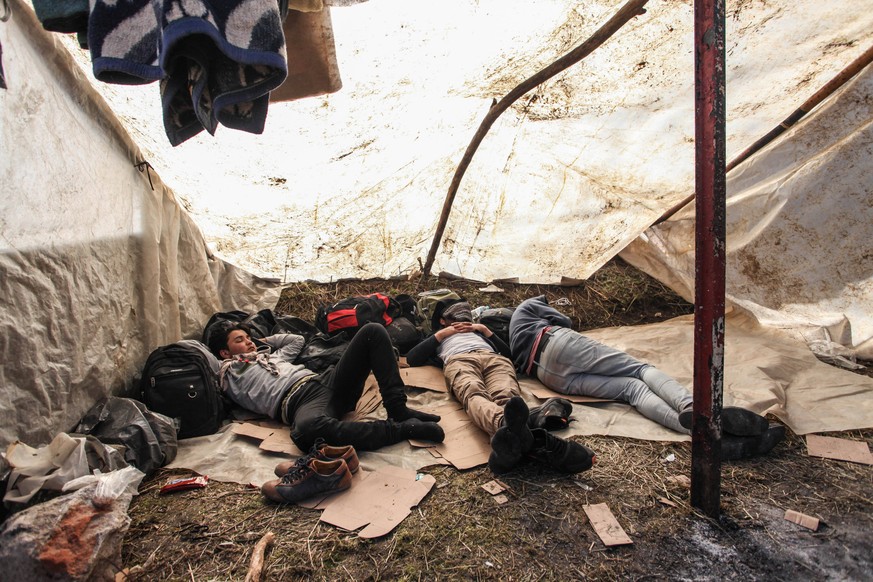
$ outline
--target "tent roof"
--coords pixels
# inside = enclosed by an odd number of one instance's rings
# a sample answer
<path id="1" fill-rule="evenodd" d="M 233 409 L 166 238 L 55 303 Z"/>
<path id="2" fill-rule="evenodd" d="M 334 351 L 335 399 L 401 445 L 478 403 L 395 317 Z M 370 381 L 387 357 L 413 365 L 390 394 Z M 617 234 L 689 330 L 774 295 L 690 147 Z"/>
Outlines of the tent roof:
<path id="1" fill-rule="evenodd" d="M 623 4 L 618 1 L 533 0 L 522 4 L 491 0 L 407 4 L 399 0 L 375 0 L 331 9 L 342 87 L 336 94 L 270 105 L 265 133 L 253 135 L 220 127 L 216 135 L 202 134 L 173 149 L 164 134 L 157 84 L 135 87 L 95 83 L 161 177 L 180 196 L 214 250 L 232 262 L 255 273 L 288 281 L 398 275 L 417 269 L 426 256 L 452 174 L 490 104 L 532 74 L 582 42 Z M 646 10 L 588 58 L 528 94 L 498 120 L 477 153 L 461 185 L 434 268 L 481 280 L 516 277 L 525 282 L 554 282 L 562 276 L 584 279 L 635 238 L 667 209 L 693 191 L 693 86 L 692 1 L 652 0 Z M 808 0 L 738 1 L 727 2 L 728 159 L 768 131 L 867 47 L 873 16 L 864 0 L 831 3 Z M 89 55 L 74 48 L 82 67 L 90 68 Z"/>

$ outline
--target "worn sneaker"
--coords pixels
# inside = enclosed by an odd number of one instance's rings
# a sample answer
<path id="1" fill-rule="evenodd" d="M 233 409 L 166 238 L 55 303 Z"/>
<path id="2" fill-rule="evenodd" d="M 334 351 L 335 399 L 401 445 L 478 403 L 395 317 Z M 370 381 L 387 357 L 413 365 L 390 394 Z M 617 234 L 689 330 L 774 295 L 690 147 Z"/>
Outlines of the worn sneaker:
<path id="1" fill-rule="evenodd" d="M 578 473 L 590 469 L 596 461 L 596 455 L 592 450 L 576 442 L 560 438 L 542 429 L 533 429 L 534 445 L 530 454 L 532 458 L 543 463 L 552 468 L 567 473 Z"/>
<path id="2" fill-rule="evenodd" d="M 572 410 L 572 404 L 569 400 L 558 397 L 554 397 L 548 399 L 541 405 L 530 410 L 527 426 L 531 429 L 538 428 L 542 428 L 548 431 L 562 430 L 568 427 Z"/>
<path id="3" fill-rule="evenodd" d="M 749 410 L 739 407 L 729 406 L 723 408 L 721 415 L 722 431 L 729 435 L 746 437 L 763 435 L 768 429 L 769 423 L 766 418 Z M 689 408 L 679 414 L 679 421 L 682 426 L 690 431 L 692 428 L 692 410 Z"/>
<path id="4" fill-rule="evenodd" d="M 343 459 L 324 461 L 317 459 L 313 459 L 307 464 L 294 467 L 280 479 L 266 482 L 261 487 L 262 494 L 272 501 L 279 503 L 295 503 L 317 495 L 336 492 L 346 490 L 351 486 L 352 476 L 347 464 Z"/>
<path id="5" fill-rule="evenodd" d="M 357 472 L 359 468 L 359 459 L 353 446 L 349 445 L 336 447 L 325 444 L 323 439 L 317 439 L 315 443 L 308 454 L 301 457 L 294 461 L 287 461 L 280 463 L 275 467 L 274 471 L 277 477 L 282 477 L 297 465 L 305 465 L 314 458 L 324 461 L 339 459 L 343 459 L 347 464 L 349 469 L 353 474 Z"/>

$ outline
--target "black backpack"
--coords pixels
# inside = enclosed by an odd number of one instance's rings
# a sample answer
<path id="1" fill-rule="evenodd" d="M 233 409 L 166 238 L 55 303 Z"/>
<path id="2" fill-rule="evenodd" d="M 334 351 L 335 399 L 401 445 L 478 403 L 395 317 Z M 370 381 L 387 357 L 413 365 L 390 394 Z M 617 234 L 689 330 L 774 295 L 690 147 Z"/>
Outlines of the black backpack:
<path id="1" fill-rule="evenodd" d="M 369 295 L 348 297 L 328 306 L 322 306 L 318 308 L 315 320 L 315 326 L 324 333 L 332 335 L 347 332 L 349 337 L 353 336 L 365 323 L 377 322 L 387 326 L 397 317 L 401 314 L 402 310 L 397 301 L 386 295 L 379 293 L 374 293 Z"/>
<path id="2" fill-rule="evenodd" d="M 185 438 L 213 434 L 219 429 L 225 417 L 225 408 L 218 381 L 217 359 L 210 360 L 206 346 L 202 350 L 191 345 L 192 341 L 167 345 L 157 348 L 147 358 L 140 381 L 141 400 L 149 409 L 174 419 L 178 424 L 178 438 Z"/>
<path id="3" fill-rule="evenodd" d="M 478 317 L 477 322 L 486 326 L 490 331 L 498 336 L 509 346 L 509 328 L 511 317 L 514 311 L 514 308 L 490 308 L 484 310 Z"/>

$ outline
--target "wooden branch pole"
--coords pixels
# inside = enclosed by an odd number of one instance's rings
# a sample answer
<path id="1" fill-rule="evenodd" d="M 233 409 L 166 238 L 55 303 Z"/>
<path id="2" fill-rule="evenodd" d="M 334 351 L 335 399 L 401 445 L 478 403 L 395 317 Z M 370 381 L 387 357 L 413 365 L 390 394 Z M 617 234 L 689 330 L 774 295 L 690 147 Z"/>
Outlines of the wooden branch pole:
<path id="1" fill-rule="evenodd" d="M 601 45 L 633 18 L 644 13 L 643 7 L 649 0 L 629 0 L 616 14 L 585 41 L 574 49 L 524 81 L 517 86 L 499 101 L 492 105 L 469 144 L 457 168 L 447 193 L 437 228 L 422 273 L 422 280 L 428 277 L 443 236 L 453 202 L 464 174 L 480 144 L 497 118 L 517 100 L 532 89 L 585 58 Z"/>
<path id="2" fill-rule="evenodd" d="M 249 569 L 244 582 L 259 582 L 262 580 L 265 558 L 265 552 L 273 543 L 275 536 L 272 532 L 268 532 L 260 539 L 253 550 Z"/>
<path id="3" fill-rule="evenodd" d="M 873 46 L 871 46 L 814 94 L 777 126 L 756 141 L 737 156 L 726 167 L 727 173 L 768 144 L 796 123 L 819 104 L 867 66 L 873 61 Z M 667 220 L 688 204 L 696 197 L 693 193 L 666 211 L 654 224 L 659 224 Z"/>

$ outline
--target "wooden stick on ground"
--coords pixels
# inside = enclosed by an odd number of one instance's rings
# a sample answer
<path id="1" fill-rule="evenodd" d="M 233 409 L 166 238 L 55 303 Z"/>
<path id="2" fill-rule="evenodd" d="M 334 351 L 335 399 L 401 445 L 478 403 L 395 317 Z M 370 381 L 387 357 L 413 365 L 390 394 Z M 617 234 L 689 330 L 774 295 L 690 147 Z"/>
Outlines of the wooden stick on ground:
<path id="1" fill-rule="evenodd" d="M 268 532 L 260 539 L 253 549 L 250 567 L 244 582 L 260 582 L 262 577 L 264 565 L 265 553 L 267 549 L 271 546 L 274 540 L 275 536 L 272 532 Z"/>
<path id="2" fill-rule="evenodd" d="M 629 0 L 615 15 L 579 46 L 524 81 L 517 86 L 498 102 L 494 103 L 471 140 L 454 175 L 447 194 L 434 238 L 422 271 L 422 281 L 428 277 L 443 236 L 453 202 L 462 178 L 476 151 L 496 119 L 518 99 L 532 89 L 578 62 L 590 54 L 633 18 L 645 12 L 643 7 L 649 0 Z"/>

